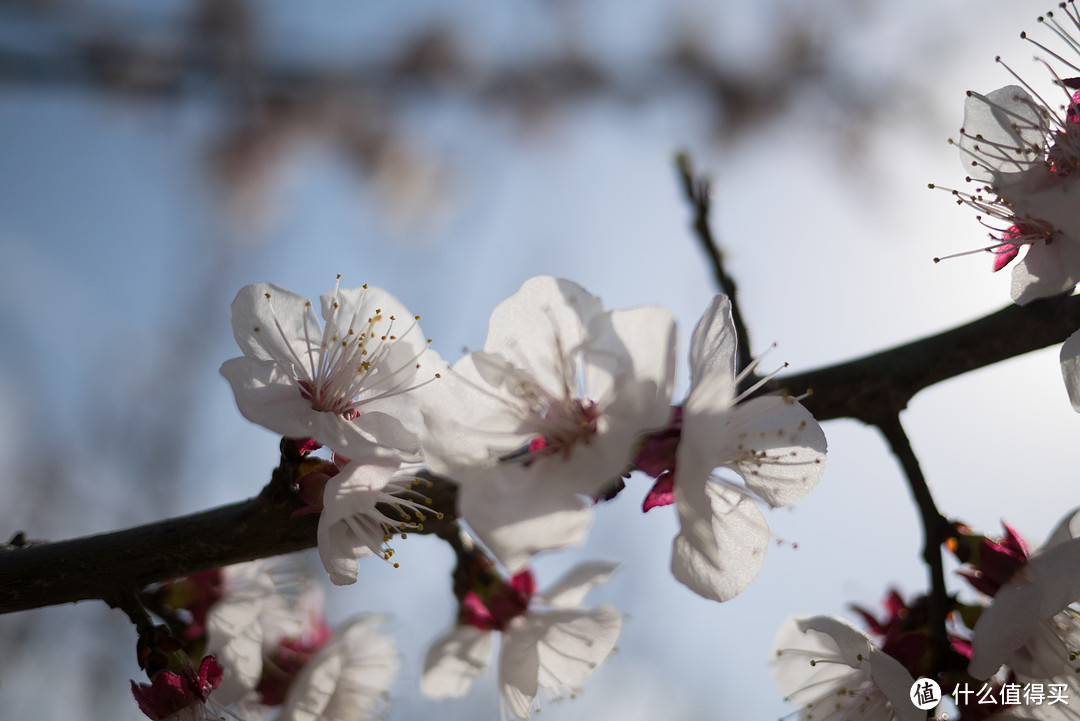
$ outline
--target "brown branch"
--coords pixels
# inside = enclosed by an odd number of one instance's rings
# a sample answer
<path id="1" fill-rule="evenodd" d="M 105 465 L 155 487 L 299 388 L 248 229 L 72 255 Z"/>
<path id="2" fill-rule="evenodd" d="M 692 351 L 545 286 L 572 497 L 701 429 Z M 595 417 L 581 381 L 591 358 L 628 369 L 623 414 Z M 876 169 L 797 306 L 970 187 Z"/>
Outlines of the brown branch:
<path id="1" fill-rule="evenodd" d="M 903 409 L 916 393 L 934 384 L 995 363 L 1062 342 L 1080 327 L 1080 295 L 1038 300 L 1026 306 L 1010 306 L 996 313 L 948 331 L 855 360 L 805 372 L 778 376 L 766 384 L 758 394 L 783 390 L 799 396 L 811 390 L 812 395 L 802 401 L 818 421 L 852 417 L 874 425 L 888 421 L 889 415 Z"/>
<path id="2" fill-rule="evenodd" d="M 32 542 L 0 548 L 0 614 L 97 598 L 113 604 L 126 593 L 134 593 L 148 585 L 209 569 L 315 547 L 318 515 L 292 517 L 292 513 L 305 505 L 291 489 L 295 466 L 284 460 L 258 497 L 222 507 L 115 532 L 57 542 Z M 421 533 L 440 533 L 445 525 L 453 522 L 454 488 L 447 480 L 426 476 L 435 485 L 426 491 L 432 496 L 432 507 L 445 513 L 442 522 L 430 517 Z"/>

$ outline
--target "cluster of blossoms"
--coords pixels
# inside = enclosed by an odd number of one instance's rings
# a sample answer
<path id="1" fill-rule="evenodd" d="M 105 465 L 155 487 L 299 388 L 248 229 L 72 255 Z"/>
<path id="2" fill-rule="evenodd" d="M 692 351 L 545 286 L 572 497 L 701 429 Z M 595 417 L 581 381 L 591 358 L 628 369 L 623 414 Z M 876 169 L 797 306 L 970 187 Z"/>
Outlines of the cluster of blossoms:
<path id="1" fill-rule="evenodd" d="M 925 713 L 913 704 L 912 692 L 919 677 L 937 678 L 959 714 L 965 721 L 1039 719 L 1049 721 L 1076 718 L 1080 713 L 1074 704 L 1080 696 L 1080 509 L 1066 515 L 1041 548 L 1033 553 L 1017 532 L 1006 524 L 1003 538 L 979 536 L 959 523 L 945 545 L 963 565 L 958 572 L 980 596 L 978 602 L 966 603 L 950 596 L 948 646 L 944 659 L 933 652 L 924 596 L 909 606 L 894 590 L 886 600 L 887 616 L 883 621 L 856 607 L 872 634 L 866 635 L 838 617 L 791 618 L 778 633 L 773 650 L 774 679 L 787 698 L 800 704 L 801 719 L 924 719 Z"/>
<path id="2" fill-rule="evenodd" d="M 1010 70 L 1020 85 L 1009 85 L 986 94 L 969 91 L 958 145 L 973 191 L 951 191 L 960 202 L 978 210 L 978 220 L 988 228 L 993 242 L 986 250 L 994 253 L 993 270 L 998 271 L 1012 264 L 1011 295 L 1014 302 L 1023 305 L 1037 299 L 1072 292 L 1080 279 L 1080 39 L 1080 15 L 1072 0 L 1059 4 L 1059 13 L 1049 12 L 1037 19 L 1057 37 L 1064 53 L 1021 34 L 1065 69 L 1060 71 L 1044 60 L 1053 78 L 1054 94 L 1046 97 Z M 1061 351 L 1062 371 L 1071 403 L 1080 413 L 1080 330 L 1067 340 Z M 1022 259 L 1016 260 L 1023 246 L 1028 248 Z M 1071 53 L 1079 57 L 1070 61 L 1066 56 Z"/>
<path id="3" fill-rule="evenodd" d="M 359 616 L 333 629 L 324 622 L 320 589 L 266 564 L 254 562 L 196 574 L 161 585 L 148 596 L 147 606 L 166 622 L 140 633 L 139 662 L 151 678 L 151 684 L 131 684 L 139 708 L 151 719 L 171 721 L 232 718 L 254 721 L 273 713 L 276 721 L 306 721 L 320 719 L 376 717 L 385 704 L 386 694 L 400 664 L 394 640 L 379 630 L 384 620 L 377 616 Z"/>
<path id="4" fill-rule="evenodd" d="M 677 579 L 705 597 L 723 601 L 742 591 L 760 569 L 769 540 L 768 526 L 757 504 L 788 505 L 812 490 L 823 472 L 826 442 L 819 425 L 793 396 L 747 397 L 755 388 L 739 393 L 738 385 L 753 369 L 735 374 L 736 339 L 727 297 L 717 295 L 694 330 L 690 349 L 691 392 L 681 407 L 670 407 L 675 371 L 675 322 L 667 310 L 655 306 L 606 311 L 598 298 L 569 281 L 541 277 L 531 280 L 494 310 L 483 350 L 467 354 L 426 397 L 423 448 L 429 468 L 460 483 L 459 512 L 479 538 L 512 573 L 520 569 L 533 553 L 577 543 L 585 536 L 596 500 L 620 491 L 623 475 L 637 468 L 659 479 L 645 500 L 645 509 L 675 502 L 682 526 L 673 548 L 672 571 Z M 726 468 L 743 483 L 713 473 Z"/>
<path id="5" fill-rule="evenodd" d="M 606 311 L 599 299 L 570 281 L 538 276 L 494 309 L 485 345 L 444 371 L 413 318 L 392 296 L 375 288 L 333 291 L 322 297 L 323 330 L 308 301 L 267 283 L 243 288 L 233 305 L 233 331 L 245 355 L 222 366 L 244 416 L 279 433 L 330 448 L 336 456 L 300 482 L 311 510 L 321 510 L 318 547 L 334 583 L 355 581 L 357 558 L 374 553 L 389 557 L 385 542 L 395 531 L 417 527 L 430 511 L 411 485 L 420 464 L 459 485 L 457 514 L 511 574 L 522 569 L 534 553 L 578 543 L 586 535 L 595 501 L 621 489 L 623 475 L 636 468 L 658 478 L 644 508 L 675 502 L 683 526 L 674 546 L 672 566 L 676 578 L 707 597 L 725 600 L 742 590 L 759 571 L 769 539 L 768 526 L 757 504 L 787 506 L 812 490 L 822 474 L 827 443 L 812 416 L 791 396 L 748 397 L 757 388 L 738 389 L 754 368 L 735 373 L 736 340 L 727 297 L 716 296 L 690 339 L 691 391 L 681 407 L 670 407 L 675 373 L 675 322 L 668 311 L 656 306 Z M 378 504 L 398 509 L 400 518 L 387 517 Z M 742 484 L 714 473 L 727 468 Z"/>
<path id="6" fill-rule="evenodd" d="M 1023 305 L 1035 299 L 1071 291 L 1080 279 L 1080 217 L 1077 213 L 1080 171 L 1080 113 L 1078 109 L 1080 78 L 1063 76 L 1049 66 L 1062 101 L 1049 100 L 1013 73 L 1022 85 L 1010 85 L 986 94 L 969 91 L 958 145 L 970 181 L 978 185 L 972 192 L 952 191 L 959 201 L 979 210 L 979 220 L 989 228 L 994 244 L 987 249 L 995 254 L 993 269 L 998 271 L 1015 261 L 1022 246 L 1027 246 L 1027 253 L 1013 265 L 1012 300 Z M 1069 26 L 1080 29 L 1080 20 L 1071 2 L 1061 4 L 1063 23 L 1051 12 L 1040 18 L 1071 51 L 1080 51 L 1080 44 L 1070 33 Z M 1032 40 L 1035 45 L 1067 65 L 1067 74 L 1080 72 L 1077 66 L 1065 60 L 1061 54 Z"/>
<path id="7" fill-rule="evenodd" d="M 537 594 L 528 564 L 534 554 L 582 542 L 587 533 L 595 504 L 622 491 L 626 476 L 637 469 L 657 479 L 644 498 L 644 510 L 675 503 L 681 524 L 672 552 L 673 576 L 699 594 L 722 602 L 743 590 L 760 570 L 771 535 L 759 505 L 782 506 L 795 502 L 814 487 L 823 473 L 826 444 L 821 428 L 793 396 L 756 396 L 755 366 L 736 372 L 736 338 L 727 297 L 717 295 L 695 328 L 690 343 L 690 392 L 681 406 L 671 407 L 675 374 L 676 328 L 670 312 L 656 306 L 607 311 L 599 299 L 571 281 L 537 276 L 493 310 L 485 345 L 448 368 L 431 349 L 413 316 L 392 296 L 374 287 L 332 291 L 322 297 L 322 326 L 309 301 L 268 283 L 242 288 L 233 304 L 233 333 L 245 355 L 221 366 L 244 416 L 286 437 L 303 458 L 296 490 L 307 505 L 298 513 L 320 513 L 317 546 L 333 583 L 355 582 L 360 558 L 374 554 L 389 560 L 388 540 L 401 531 L 420 530 L 429 516 L 442 517 L 417 484 L 420 468 L 457 485 L 456 515 L 483 548 L 467 536 L 459 543 L 455 590 L 460 609 L 455 627 L 432 647 L 425 664 L 421 690 L 433 697 L 461 696 L 487 664 L 493 630 L 502 633 L 499 672 L 503 713 L 526 719 L 538 696 L 574 692 L 612 652 L 623 618 L 613 607 L 578 608 L 588 591 L 608 578 L 614 566 L 602 562 L 579 566 L 547 593 Z M 329 459 L 309 455 L 321 445 L 332 451 Z"/>
<path id="8" fill-rule="evenodd" d="M 1074 510 L 1065 516 L 1041 547 L 1032 554 L 1015 532 L 1007 528 L 1006 538 L 997 541 L 982 539 L 979 550 L 979 564 L 992 570 L 978 571 L 979 589 L 991 599 L 990 605 L 980 612 L 974 626 L 970 672 L 975 678 L 984 679 L 1000 673 L 1003 666 L 1019 681 L 1056 681 L 1080 690 L 1080 510 Z"/>

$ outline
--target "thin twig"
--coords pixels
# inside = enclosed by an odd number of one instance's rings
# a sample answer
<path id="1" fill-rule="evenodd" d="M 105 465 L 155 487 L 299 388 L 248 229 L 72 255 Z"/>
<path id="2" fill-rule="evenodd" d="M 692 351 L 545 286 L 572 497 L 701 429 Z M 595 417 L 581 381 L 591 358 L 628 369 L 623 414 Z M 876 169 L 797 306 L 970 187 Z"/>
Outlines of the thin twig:
<path id="1" fill-rule="evenodd" d="M 930 590 L 927 611 L 932 659 L 929 667 L 938 669 L 946 658 L 949 650 L 946 622 L 948 606 L 948 596 L 944 576 L 941 546 L 951 529 L 949 522 L 938 510 L 907 435 L 902 426 L 898 413 L 887 413 L 876 423 L 901 465 L 920 513 L 924 534 L 923 558 L 928 567 Z"/>
<path id="2" fill-rule="evenodd" d="M 748 331 L 740 311 L 735 280 L 726 271 L 723 261 L 723 254 L 712 233 L 709 223 L 709 214 L 711 207 L 711 181 L 704 175 L 695 177 L 689 156 L 685 153 L 678 153 L 676 157 L 676 163 L 685 195 L 694 208 L 694 218 L 692 226 L 698 239 L 707 255 L 718 287 L 730 299 L 732 318 L 737 340 L 737 371 L 741 372 L 750 365 L 752 357 Z M 747 386 L 752 385 L 756 379 L 748 378 L 744 380 Z"/>

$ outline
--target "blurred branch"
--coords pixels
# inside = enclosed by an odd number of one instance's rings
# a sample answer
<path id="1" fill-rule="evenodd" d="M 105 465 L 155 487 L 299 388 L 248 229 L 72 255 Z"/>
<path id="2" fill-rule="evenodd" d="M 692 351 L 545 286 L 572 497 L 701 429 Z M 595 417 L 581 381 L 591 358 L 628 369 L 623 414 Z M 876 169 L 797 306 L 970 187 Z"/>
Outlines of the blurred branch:
<path id="1" fill-rule="evenodd" d="M 846 122 L 845 135 L 851 135 L 853 118 L 866 119 L 881 111 L 891 84 L 883 77 L 874 85 L 859 82 L 846 65 L 827 61 L 836 38 L 795 20 L 778 31 L 758 62 L 738 68 L 716 57 L 709 39 L 675 31 L 655 55 L 617 64 L 605 63 L 574 42 L 495 65 L 480 64 L 468 50 L 476 40 L 453 28 L 433 23 L 402 40 L 393 54 L 338 63 L 262 57 L 253 38 L 263 9 L 255 3 L 194 2 L 195 13 L 156 23 L 135 17 L 111 18 L 40 11 L 17 19 L 23 35 L 0 36 L 0 83 L 133 94 L 161 100 L 195 98 L 236 106 L 238 99 L 256 109 L 281 100 L 305 104 L 330 88 L 364 96 L 371 108 L 393 109 L 396 105 L 429 101 L 433 97 L 456 97 L 478 106 L 501 106 L 518 112 L 520 119 L 531 122 L 562 105 L 599 98 L 633 107 L 651 99 L 669 103 L 673 91 L 709 105 L 715 137 L 727 140 L 786 113 L 795 98 L 818 93 Z"/>
<path id="2" fill-rule="evenodd" d="M 712 198 L 711 180 L 705 174 L 695 177 L 689 156 L 681 151 L 675 158 L 684 193 L 694 208 L 694 218 L 693 225 L 696 235 L 707 255 L 718 287 L 729 298 L 733 323 L 737 341 L 736 371 L 740 372 L 749 367 L 752 357 L 748 331 L 741 313 L 737 295 L 736 281 L 726 271 L 723 261 L 723 254 L 711 231 L 709 220 Z M 743 384 L 748 387 L 754 384 L 755 378 L 745 378 Z"/>
<path id="3" fill-rule="evenodd" d="M 91 599 L 115 599 L 119 593 L 202 570 L 315 547 L 317 516 L 291 517 L 303 504 L 292 490 L 296 467 L 284 459 L 259 497 L 220 508 L 111 533 L 53 543 L 28 542 L 18 534 L 0 553 L 0 613 Z M 766 388 L 800 394 L 812 387 L 815 393 L 803 401 L 820 421 L 848 417 L 876 425 L 885 431 L 897 423 L 896 415 L 916 392 L 940 381 L 1059 342 L 1080 327 L 1080 299 L 1079 295 L 1042 300 L 1023 307 L 1013 306 L 969 324 L 870 356 L 809 372 L 774 378 Z M 433 482 L 431 507 L 445 515 L 441 522 L 426 522 L 424 533 L 449 534 L 455 521 L 455 487 L 448 480 L 425 476 Z M 928 528 L 934 528 L 933 510 Z"/>
<path id="4" fill-rule="evenodd" d="M 787 17 L 749 63 L 732 63 L 717 54 L 714 41 L 692 26 L 670 30 L 653 51 L 614 62 L 570 34 L 547 48 L 484 61 L 468 29 L 437 21 L 399 40 L 390 52 L 358 52 L 356 57 L 339 61 L 274 50 L 257 32 L 266 7 L 243 0 L 194 0 L 185 12 L 163 15 L 145 10 L 114 15 L 86 5 L 75 12 L 66 4 L 0 2 L 0 26 L 8 21 L 16 31 L 0 35 L 0 87 L 61 89 L 99 97 L 136 98 L 151 103 L 194 103 L 215 111 L 210 167 L 225 184 L 223 199 L 243 217 L 257 217 L 262 209 L 271 172 L 288 150 L 307 138 L 327 142 L 389 198 L 390 211 L 431 207 L 448 196 L 443 166 L 454 164 L 408 128 L 415 109 L 426 115 L 442 106 L 455 113 L 463 106 L 484 117 L 512 117 L 526 130 L 586 103 L 600 102 L 636 114 L 644 104 L 689 103 L 706 123 L 705 133 L 716 143 L 733 143 L 797 114 L 799 125 L 813 124 L 821 137 L 845 149 L 834 157 L 847 159 L 883 109 L 898 114 L 898 93 L 906 71 L 902 65 L 889 77 L 877 75 L 868 83 L 860 68 L 834 59 L 845 27 Z"/>

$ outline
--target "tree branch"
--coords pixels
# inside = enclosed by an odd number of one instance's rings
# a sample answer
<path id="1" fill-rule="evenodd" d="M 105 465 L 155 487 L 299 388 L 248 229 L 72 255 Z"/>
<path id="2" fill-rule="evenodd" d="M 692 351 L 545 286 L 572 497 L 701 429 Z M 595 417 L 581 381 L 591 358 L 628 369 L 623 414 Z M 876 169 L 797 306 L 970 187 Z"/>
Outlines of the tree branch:
<path id="1" fill-rule="evenodd" d="M 317 513 L 293 518 L 292 514 L 305 505 L 292 489 L 296 465 L 284 459 L 258 497 L 222 507 L 115 532 L 57 542 L 31 542 L 0 547 L 0 614 L 97 598 L 113 604 L 125 593 L 136 593 L 147 585 L 214 568 L 316 547 Z M 427 491 L 432 499 L 432 509 L 444 512 L 444 519 L 428 518 L 424 530 L 410 533 L 444 533 L 444 526 L 454 522 L 454 487 L 447 480 L 425 475 L 434 485 Z"/>
<path id="2" fill-rule="evenodd" d="M 949 646 L 946 624 L 948 608 L 948 595 L 944 576 L 941 546 L 952 527 L 938 510 L 911 444 L 898 416 L 894 413 L 889 419 L 880 421 L 878 427 L 902 467 L 920 514 L 924 532 L 923 558 L 927 565 L 930 584 L 927 614 L 932 660 L 928 666 L 937 669 L 948 654 Z"/>
<path id="3" fill-rule="evenodd" d="M 1080 327 L 1080 295 L 1043 299 L 1024 306 L 1009 306 L 996 313 L 948 331 L 855 360 L 805 372 L 778 376 L 764 385 L 757 395 L 784 390 L 794 395 L 812 392 L 802 402 L 819 422 L 839 418 L 854 418 L 876 426 L 887 420 L 889 414 L 902 410 L 916 393 L 934 384 L 1001 361 L 1062 342 Z"/>

